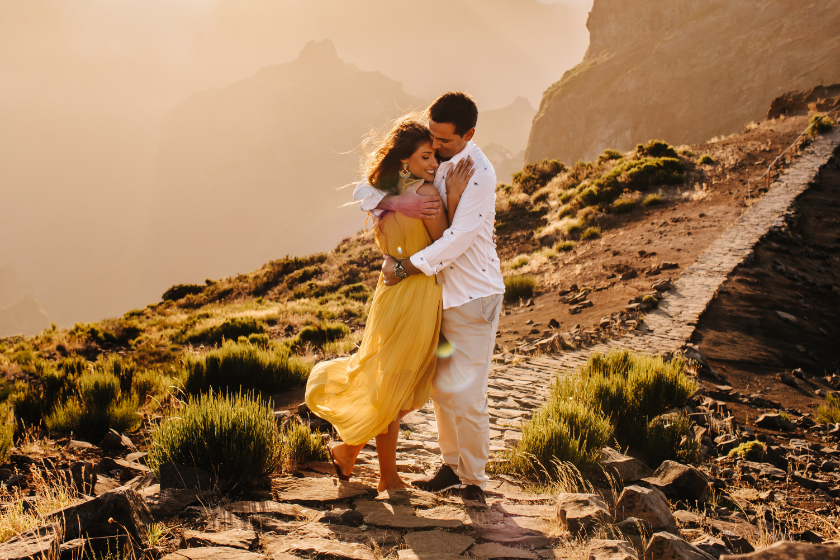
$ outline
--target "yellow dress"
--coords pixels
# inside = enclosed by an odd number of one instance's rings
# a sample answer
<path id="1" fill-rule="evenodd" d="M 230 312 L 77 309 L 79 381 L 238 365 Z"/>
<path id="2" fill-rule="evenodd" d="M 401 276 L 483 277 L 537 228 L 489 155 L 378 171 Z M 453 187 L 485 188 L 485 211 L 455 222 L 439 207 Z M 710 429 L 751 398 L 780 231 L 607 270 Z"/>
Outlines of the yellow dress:
<path id="1" fill-rule="evenodd" d="M 385 286 L 381 275 L 373 298 L 372 305 L 359 351 L 352 356 L 319 363 L 313 369 L 308 379 L 305 400 L 310 410 L 333 425 L 344 442 L 351 445 L 361 444 L 384 432 L 400 411 L 422 407 L 430 397 L 435 366 L 442 309 L 442 290 L 434 277 L 416 273 L 392 286 Z M 431 242 L 423 221 L 389 211 L 375 226 L 377 246 L 383 253 L 402 260 L 427 247 Z"/>

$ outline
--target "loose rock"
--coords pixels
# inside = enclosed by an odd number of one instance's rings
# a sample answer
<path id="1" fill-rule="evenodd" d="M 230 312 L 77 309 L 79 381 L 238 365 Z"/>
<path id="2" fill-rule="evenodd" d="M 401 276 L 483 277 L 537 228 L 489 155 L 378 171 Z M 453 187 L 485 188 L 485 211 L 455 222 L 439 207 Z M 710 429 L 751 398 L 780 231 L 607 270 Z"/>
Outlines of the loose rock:
<path id="1" fill-rule="evenodd" d="M 620 478 L 623 483 L 627 483 L 639 481 L 643 478 L 652 476 L 654 471 L 637 459 L 625 455 L 609 447 L 606 447 L 601 450 L 600 464 L 609 472 L 615 472 Z"/>
<path id="2" fill-rule="evenodd" d="M 691 544 L 715 558 L 719 558 L 722 554 L 730 554 L 732 553 L 721 539 L 708 535 L 704 535 L 704 536 L 692 542 Z"/>
<path id="3" fill-rule="evenodd" d="M 826 545 L 803 543 L 796 543 L 788 541 L 783 541 L 774 544 L 762 550 L 742 555 L 725 555 L 721 556 L 721 560 L 840 560 L 840 547 L 833 545 Z"/>
<path id="4" fill-rule="evenodd" d="M 533 553 L 526 550 L 504 546 L 496 543 L 486 543 L 477 545 L 470 549 L 470 554 L 478 558 L 485 559 L 525 559 L 534 560 L 538 557 Z"/>
<path id="5" fill-rule="evenodd" d="M 431 531 L 413 532 L 406 534 L 404 538 L 406 543 L 411 550 L 418 553 L 439 554 L 451 554 L 458 555 L 464 552 L 468 548 L 475 543 L 474 539 L 468 536 L 460 534 L 434 530 L 436 531 Z"/>
<path id="6" fill-rule="evenodd" d="M 558 519 L 561 525 L 574 535 L 587 531 L 597 523 L 612 520 L 609 509 L 598 494 L 582 494 L 562 493 L 557 495 L 556 502 L 556 511 Z"/>
<path id="7" fill-rule="evenodd" d="M 711 488 L 709 483 L 704 474 L 693 466 L 685 465 L 672 461 L 664 461 L 655 472 L 653 477 L 642 479 L 645 484 L 659 489 L 671 500 L 682 500 L 690 502 L 702 502 L 708 498 Z"/>
<path id="8" fill-rule="evenodd" d="M 676 521 L 671 511 L 667 500 L 664 494 L 656 488 L 646 488 L 634 485 L 624 488 L 616 505 L 616 519 L 623 521 L 631 517 L 640 519 L 648 523 L 654 530 L 659 531 L 677 532 Z"/>
<path id="9" fill-rule="evenodd" d="M 638 560 L 638 556 L 635 550 L 629 542 L 618 540 L 609 540 L 593 539 L 589 544 L 586 554 L 587 560 Z"/>
<path id="10" fill-rule="evenodd" d="M 682 538 L 666 532 L 661 532 L 653 535 L 649 542 L 644 554 L 645 560 L 713 560 L 714 557 L 682 539 Z"/>
<path id="11" fill-rule="evenodd" d="M 193 548 L 181 549 L 171 554 L 165 556 L 160 560 L 267 560 L 267 557 L 261 554 L 246 551 L 240 549 L 224 547 L 199 547 Z M 286 560 L 290 556 L 274 556 L 274 560 Z"/>
<path id="12" fill-rule="evenodd" d="M 148 542 L 145 526 L 153 521 L 151 512 L 140 494 L 133 490 L 124 488 L 119 488 L 91 500 L 63 508 L 44 516 L 49 520 L 55 520 L 64 524 L 64 541 L 83 537 L 89 538 L 112 537 L 123 534 L 123 529 L 139 545 L 146 547 Z"/>
<path id="13" fill-rule="evenodd" d="M 24 560 L 32 558 L 54 558 L 59 549 L 59 526 L 53 523 L 32 529 L 12 538 L 5 542 L 0 544 L 0 558 L 7 560 Z"/>

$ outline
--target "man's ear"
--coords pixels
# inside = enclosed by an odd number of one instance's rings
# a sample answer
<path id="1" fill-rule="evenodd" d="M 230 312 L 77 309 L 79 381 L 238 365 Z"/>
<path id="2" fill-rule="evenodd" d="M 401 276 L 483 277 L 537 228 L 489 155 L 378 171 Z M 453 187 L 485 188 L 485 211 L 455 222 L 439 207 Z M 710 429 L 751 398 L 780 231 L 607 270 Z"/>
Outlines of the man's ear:
<path id="1" fill-rule="evenodd" d="M 465 141 L 469 142 L 470 141 L 471 141 L 475 133 L 475 127 L 473 127 L 465 133 L 463 137 Z"/>

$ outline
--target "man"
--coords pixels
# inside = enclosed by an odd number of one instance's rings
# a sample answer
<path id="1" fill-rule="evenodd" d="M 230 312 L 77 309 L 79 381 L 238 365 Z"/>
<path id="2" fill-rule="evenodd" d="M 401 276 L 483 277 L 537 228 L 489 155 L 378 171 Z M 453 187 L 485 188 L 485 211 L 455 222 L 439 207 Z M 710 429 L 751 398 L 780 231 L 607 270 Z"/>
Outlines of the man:
<path id="1" fill-rule="evenodd" d="M 443 286 L 443 313 L 441 332 L 451 346 L 452 357 L 439 360 L 433 383 L 432 397 L 438 427 L 439 443 L 444 463 L 433 476 L 412 483 L 419 489 L 435 492 L 461 486 L 463 498 L 485 503 L 484 489 L 488 480 L 485 469 L 489 456 L 489 419 L 486 393 L 497 327 L 505 289 L 493 235 L 496 179 L 493 167 L 473 142 L 478 113 L 475 103 L 466 93 L 449 92 L 437 99 L 429 108 L 429 127 L 438 159 L 442 162 L 436 173 L 434 184 L 442 197 L 422 197 L 410 190 L 401 195 L 385 195 L 364 182 L 357 186 L 353 198 L 361 202 L 361 209 L 376 214 L 388 210 L 423 219 L 441 211 L 441 200 L 448 204 L 445 181 L 449 173 L 472 163 L 474 173 L 459 202 L 451 225 L 440 239 L 425 249 L 402 261 L 386 256 L 382 269 L 386 285 L 392 285 L 411 274 L 437 275 Z"/>

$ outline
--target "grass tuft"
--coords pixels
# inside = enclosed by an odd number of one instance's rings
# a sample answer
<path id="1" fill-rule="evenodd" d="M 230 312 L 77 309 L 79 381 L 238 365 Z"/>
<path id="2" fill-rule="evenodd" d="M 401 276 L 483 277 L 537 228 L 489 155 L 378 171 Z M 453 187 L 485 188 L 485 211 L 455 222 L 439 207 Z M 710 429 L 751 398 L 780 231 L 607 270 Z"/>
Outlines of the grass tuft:
<path id="1" fill-rule="evenodd" d="M 575 246 L 575 242 L 570 240 L 562 241 L 555 244 L 553 248 L 555 252 L 567 252 L 573 250 Z"/>
<path id="2" fill-rule="evenodd" d="M 707 154 L 704 155 L 697 159 L 697 165 L 714 165 L 715 161 L 713 157 Z"/>
<path id="3" fill-rule="evenodd" d="M 759 441 L 755 440 L 753 441 L 743 442 L 735 448 L 731 450 L 728 455 L 731 457 L 738 456 L 750 461 L 759 461 L 763 458 L 765 450 L 764 444 Z"/>
<path id="4" fill-rule="evenodd" d="M 282 445 L 281 454 L 281 460 L 284 470 L 291 471 L 301 462 L 314 461 L 330 461 L 330 456 L 327 444 L 320 432 L 313 432 L 309 425 L 302 423 L 298 418 L 287 423 L 281 430 Z"/>
<path id="5" fill-rule="evenodd" d="M 536 286 L 536 279 L 532 276 L 524 276 L 517 275 L 513 276 L 504 277 L 505 289 L 504 300 L 510 302 L 515 302 L 519 300 L 533 297 Z"/>
<path id="6" fill-rule="evenodd" d="M 0 424 L 0 463 L 6 463 L 13 446 L 13 439 L 15 431 L 15 419 L 11 408 L 6 405 L 0 405 L 0 416 L 2 416 L 2 424 Z"/>
<path id="7" fill-rule="evenodd" d="M 594 239 L 600 237 L 601 233 L 600 228 L 596 227 L 589 227 L 581 233 L 580 238 L 584 240 Z"/>
<path id="8" fill-rule="evenodd" d="M 634 199 L 624 198 L 626 199 L 619 199 L 613 202 L 611 206 L 612 212 L 618 214 L 622 214 L 630 212 L 638 206 L 638 201 Z"/>
<path id="9" fill-rule="evenodd" d="M 509 261 L 509 266 L 512 270 L 516 270 L 525 266 L 530 263 L 531 258 L 527 255 L 519 255 Z"/>
<path id="10" fill-rule="evenodd" d="M 829 132 L 836 124 L 831 118 L 826 115 L 814 115 L 810 120 L 808 129 L 807 129 L 806 133 L 813 137 L 819 134 L 823 134 Z"/>
<path id="11" fill-rule="evenodd" d="M 643 205 L 647 207 L 662 204 L 663 200 L 661 196 L 657 194 L 649 194 L 643 201 Z"/>
<path id="12" fill-rule="evenodd" d="M 828 393 L 825 404 L 819 406 L 817 413 L 818 421 L 824 423 L 840 423 L 840 398 Z"/>
<path id="13" fill-rule="evenodd" d="M 152 428 L 151 441 L 148 450 L 147 464 L 156 476 L 160 475 L 160 466 L 167 461 L 206 470 L 212 474 L 220 487 L 227 487 L 232 483 L 270 474 L 280 461 L 282 440 L 271 408 L 268 403 L 250 394 L 223 394 L 205 394 L 190 398 L 189 402 L 171 410 Z"/>
<path id="14" fill-rule="evenodd" d="M 221 324 L 189 332 L 185 337 L 187 342 L 194 343 L 219 344 L 226 340 L 237 340 L 241 336 L 249 337 L 252 334 L 262 334 L 266 332 L 266 328 L 263 321 L 250 317 L 234 317 L 226 320 Z"/>

